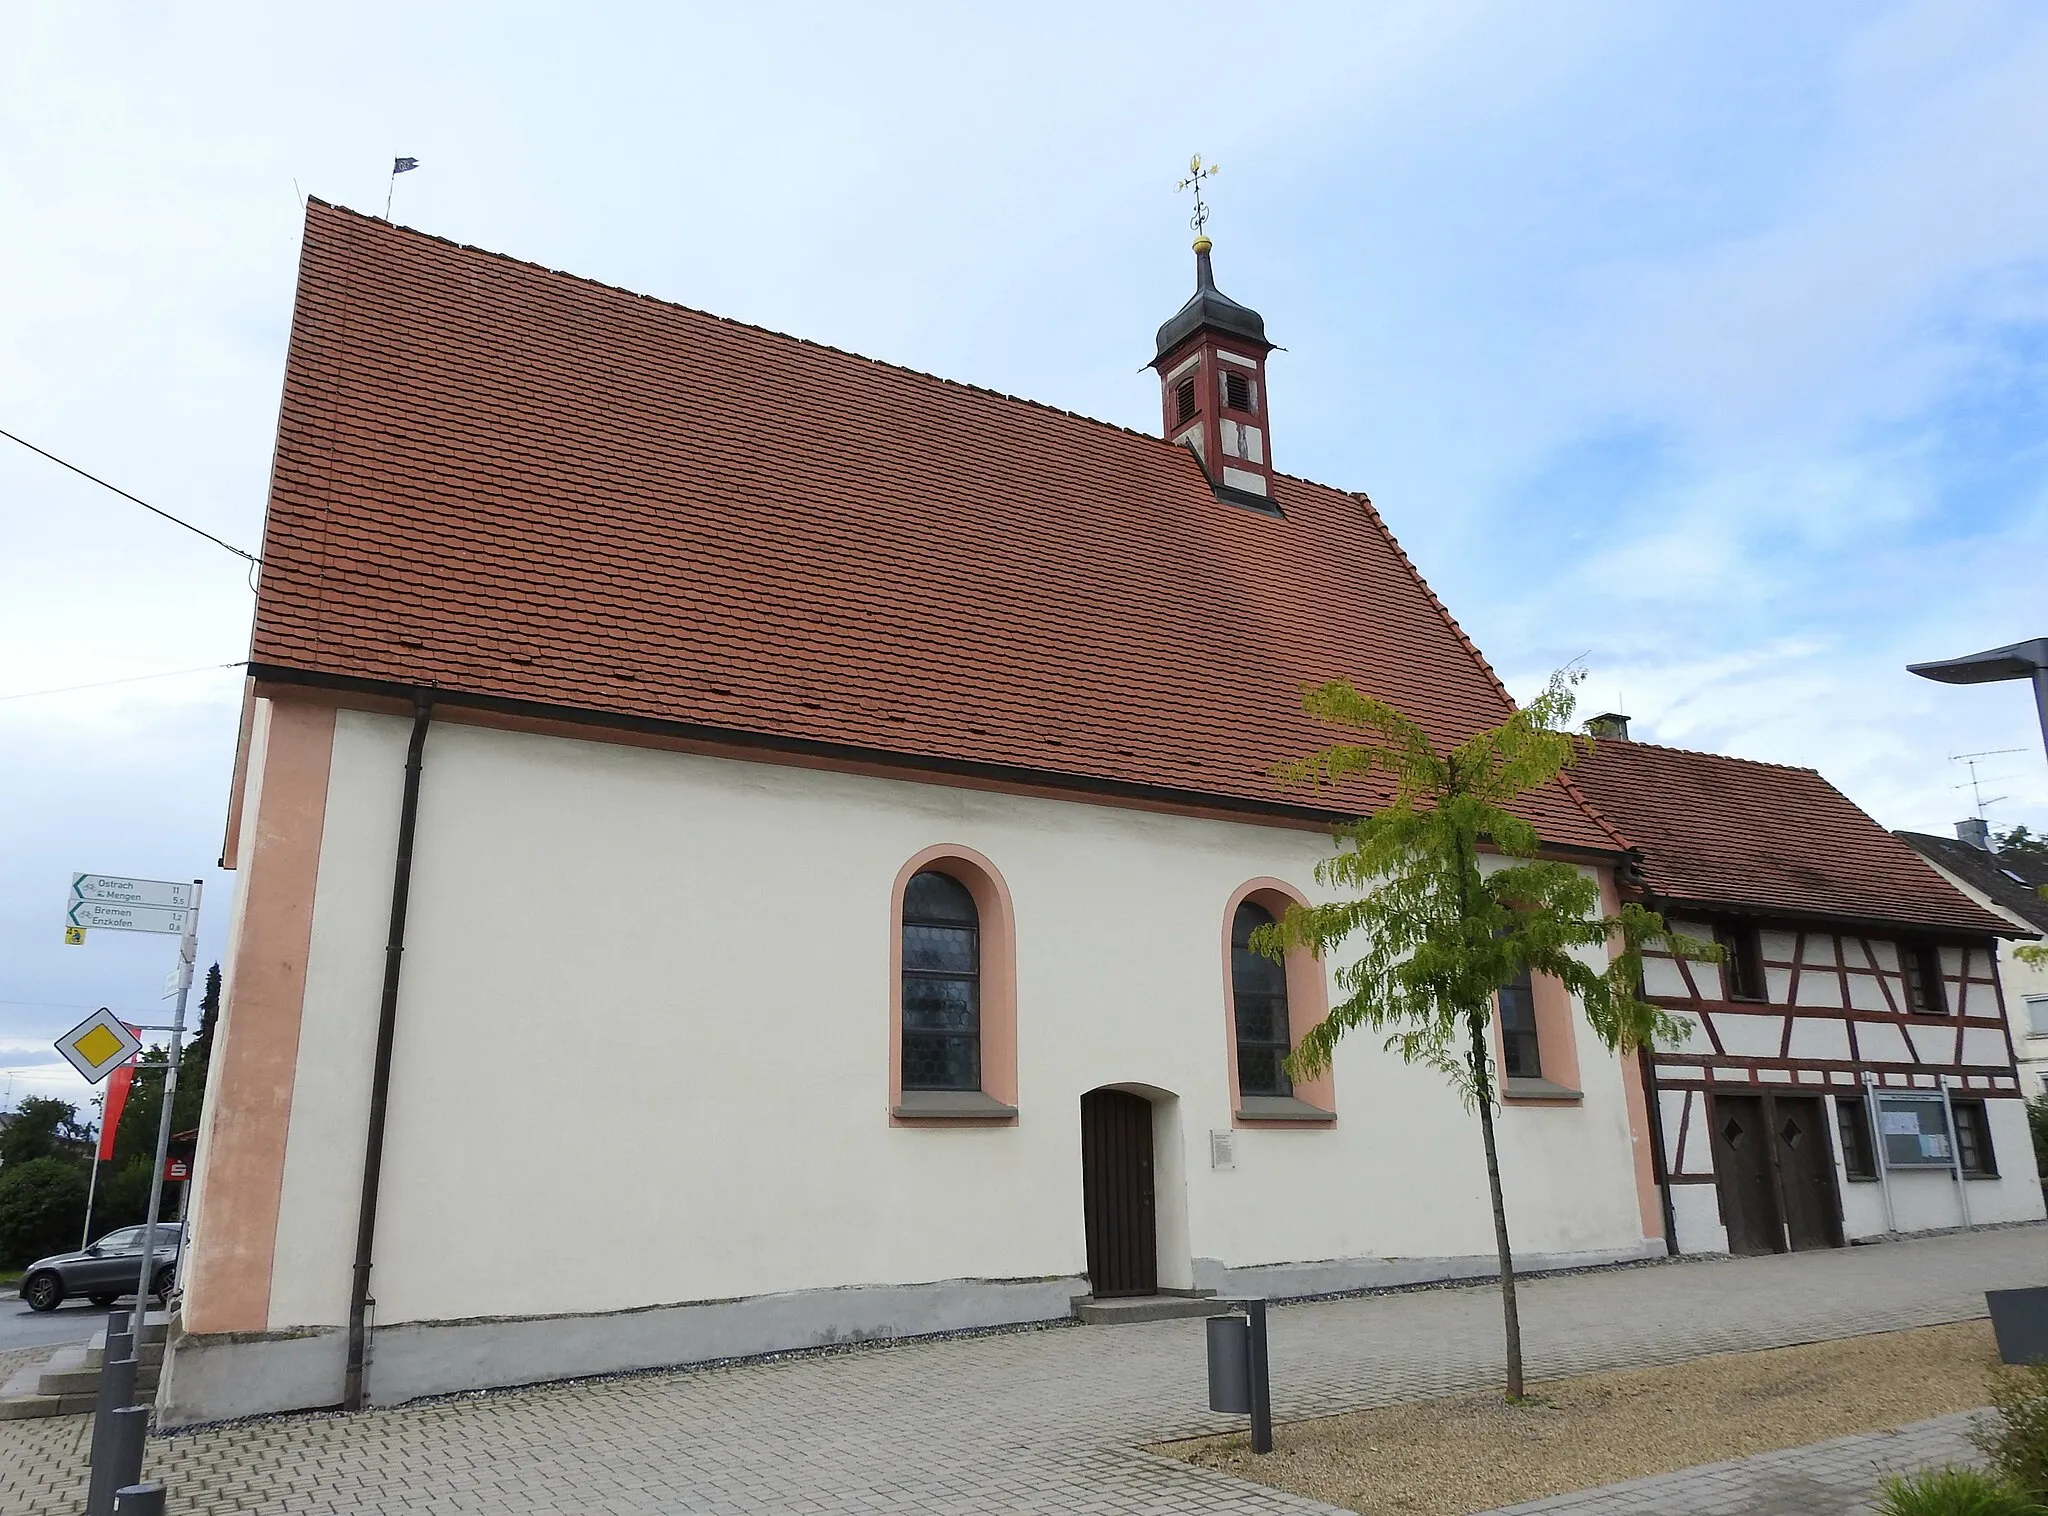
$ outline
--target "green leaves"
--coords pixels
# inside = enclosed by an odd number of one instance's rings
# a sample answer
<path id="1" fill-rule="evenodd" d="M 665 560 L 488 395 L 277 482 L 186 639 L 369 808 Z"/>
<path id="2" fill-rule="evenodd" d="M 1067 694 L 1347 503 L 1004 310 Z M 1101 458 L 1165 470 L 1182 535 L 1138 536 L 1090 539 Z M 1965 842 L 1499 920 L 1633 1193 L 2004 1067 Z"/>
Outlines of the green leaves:
<path id="1" fill-rule="evenodd" d="M 1345 897 L 1324 905 L 1292 908 L 1275 925 L 1253 934 L 1252 947 L 1276 957 L 1303 946 L 1321 958 L 1354 941 L 1357 951 L 1332 975 L 1343 996 L 1289 1058 L 1290 1073 L 1304 1080 L 1327 1068 L 1341 1037 L 1361 1028 L 1381 1033 L 1388 1052 L 1443 1073 L 1469 1103 L 1494 1100 L 1497 1085 L 1490 1059 L 1471 1053 L 1491 1019 L 1494 990 L 1525 972 L 1552 976 L 1576 997 L 1597 1037 L 1617 1053 L 1685 1039 L 1687 1026 L 1639 997 L 1643 952 L 1655 944 L 1682 958 L 1718 959 L 1717 947 L 1669 932 L 1658 915 L 1635 903 L 1604 914 L 1599 881 L 1577 865 L 1541 857 L 1537 829 L 1506 807 L 1530 791 L 1552 783 L 1592 742 L 1563 729 L 1574 708 L 1573 677 L 1560 672 L 1537 699 L 1505 721 L 1439 754 L 1419 724 L 1340 680 L 1303 691 L 1306 712 L 1365 739 L 1339 743 L 1274 770 L 1283 782 L 1333 786 L 1383 773 L 1394 780 L 1392 797 L 1378 811 L 1336 829 L 1337 851 L 1316 868 L 1319 882 Z M 1603 950 L 1607 965 L 1596 970 L 1578 956 L 1587 947 Z"/>

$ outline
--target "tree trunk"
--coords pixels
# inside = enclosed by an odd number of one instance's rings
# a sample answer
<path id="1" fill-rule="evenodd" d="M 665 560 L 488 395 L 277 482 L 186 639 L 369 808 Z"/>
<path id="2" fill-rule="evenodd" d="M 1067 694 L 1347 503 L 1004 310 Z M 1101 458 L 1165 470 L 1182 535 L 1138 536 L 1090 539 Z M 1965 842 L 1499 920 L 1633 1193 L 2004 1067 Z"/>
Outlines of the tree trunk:
<path id="1" fill-rule="evenodd" d="M 1496 1143 L 1491 1082 L 1481 1079 L 1478 1100 L 1498 1257 L 1504 1321 L 1507 1378 L 1506 1397 L 1517 1402 L 1524 1396 L 1522 1349 L 1514 1271 Z M 1484 1068 L 1486 1023 L 1474 1019 L 1472 1056 L 1477 1070 Z"/>

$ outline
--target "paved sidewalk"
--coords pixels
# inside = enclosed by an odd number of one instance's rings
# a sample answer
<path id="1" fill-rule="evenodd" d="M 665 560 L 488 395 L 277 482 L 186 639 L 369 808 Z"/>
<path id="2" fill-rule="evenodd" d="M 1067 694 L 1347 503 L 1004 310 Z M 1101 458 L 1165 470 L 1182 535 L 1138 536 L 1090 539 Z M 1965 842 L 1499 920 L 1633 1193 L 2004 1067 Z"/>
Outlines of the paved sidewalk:
<path id="1" fill-rule="evenodd" d="M 1206 1413 L 1203 1323 L 1187 1320 L 1133 1326 L 1053 1329 L 490 1394 L 376 1412 L 287 1417 L 152 1440 L 149 1475 L 166 1480 L 181 1516 L 234 1512 L 531 1512 L 678 1513 L 1067 1513 L 1324 1512 L 1330 1508 L 1134 1451 L 1141 1444 L 1237 1427 Z M 1830 1252 L 1675 1264 L 1528 1282 L 1521 1297 L 1530 1374 L 1546 1377 L 1982 1317 L 1984 1289 L 2048 1283 L 2048 1228 L 2030 1227 Z M 1497 1384 L 1501 1349 L 1497 1292 L 1471 1287 L 1288 1307 L 1272 1313 L 1276 1415 L 1286 1420 Z M 86 1420 L 0 1423 L 0 1510 L 15 1516 L 69 1516 L 83 1504 Z"/>
<path id="2" fill-rule="evenodd" d="M 1949 1464 L 1974 1466 L 1982 1461 L 1967 1438 L 1980 1412 L 1961 1412 L 1884 1432 L 1866 1433 L 1501 1508 L 1486 1516 L 1665 1516 L 1678 1511 L 1695 1516 L 1867 1516 L 1880 1478 Z"/>

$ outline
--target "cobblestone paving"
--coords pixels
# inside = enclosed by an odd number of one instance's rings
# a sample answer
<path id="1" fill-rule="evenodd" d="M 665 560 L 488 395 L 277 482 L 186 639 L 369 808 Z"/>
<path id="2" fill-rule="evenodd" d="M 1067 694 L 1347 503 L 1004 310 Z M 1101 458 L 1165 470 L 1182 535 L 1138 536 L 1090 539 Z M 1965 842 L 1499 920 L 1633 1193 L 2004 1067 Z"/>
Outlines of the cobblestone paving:
<path id="1" fill-rule="evenodd" d="M 499 1512 L 708 1513 L 1076 1513 L 1325 1512 L 1330 1508 L 1134 1451 L 1141 1444 L 1241 1427 L 1206 1413 L 1203 1323 L 1186 1320 L 1109 1328 L 1059 1328 L 490 1394 L 368 1413 L 288 1416 L 152 1440 L 148 1474 L 169 1484 L 177 1512 Z M 1531 1376 L 1554 1376 L 1983 1316 L 1982 1290 L 2048 1282 L 2048 1228 L 2030 1227 L 1824 1253 L 1675 1264 L 1528 1282 L 1522 1307 Z M 1275 1414 L 1284 1420 L 1477 1388 L 1498 1381 L 1500 1350 L 1497 1292 L 1470 1287 L 1292 1306 L 1272 1313 Z M 11 1516 L 69 1516 L 83 1505 L 86 1418 L 0 1423 L 0 1510 Z"/>
<path id="2" fill-rule="evenodd" d="M 1947 1464 L 1972 1465 L 1982 1462 L 1967 1439 L 1978 1412 L 1964 1412 L 1905 1426 L 1889 1432 L 1867 1433 L 1501 1508 L 1487 1516 L 1666 1516 L 1677 1511 L 1692 1516 L 1858 1516 L 1868 1515 L 1879 1478 Z"/>

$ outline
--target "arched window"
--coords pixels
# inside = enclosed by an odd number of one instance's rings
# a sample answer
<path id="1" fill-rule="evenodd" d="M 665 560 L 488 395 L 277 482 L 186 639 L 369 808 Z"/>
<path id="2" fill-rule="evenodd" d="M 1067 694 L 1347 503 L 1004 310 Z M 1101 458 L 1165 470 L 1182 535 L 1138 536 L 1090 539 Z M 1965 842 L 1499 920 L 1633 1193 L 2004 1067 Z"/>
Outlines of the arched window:
<path id="1" fill-rule="evenodd" d="M 947 874 L 928 869 L 915 874 L 905 887 L 902 910 L 901 1075 L 903 1090 L 975 1091 L 981 1089 L 980 922 L 974 899 L 966 887 Z"/>
<path id="2" fill-rule="evenodd" d="M 1496 996 L 1500 1023 L 1504 1076 L 1510 1079 L 1541 1079 L 1543 1075 L 1535 992 L 1531 972 L 1525 967 L 1516 977 L 1500 987 Z"/>
<path id="3" fill-rule="evenodd" d="M 1239 1091 L 1242 1096 L 1291 1096 L 1294 1088 L 1282 1063 L 1291 1051 L 1286 965 L 1250 948 L 1250 935 L 1259 927 L 1274 924 L 1275 917 L 1260 904 L 1247 900 L 1238 905 L 1231 926 L 1231 974 Z"/>

